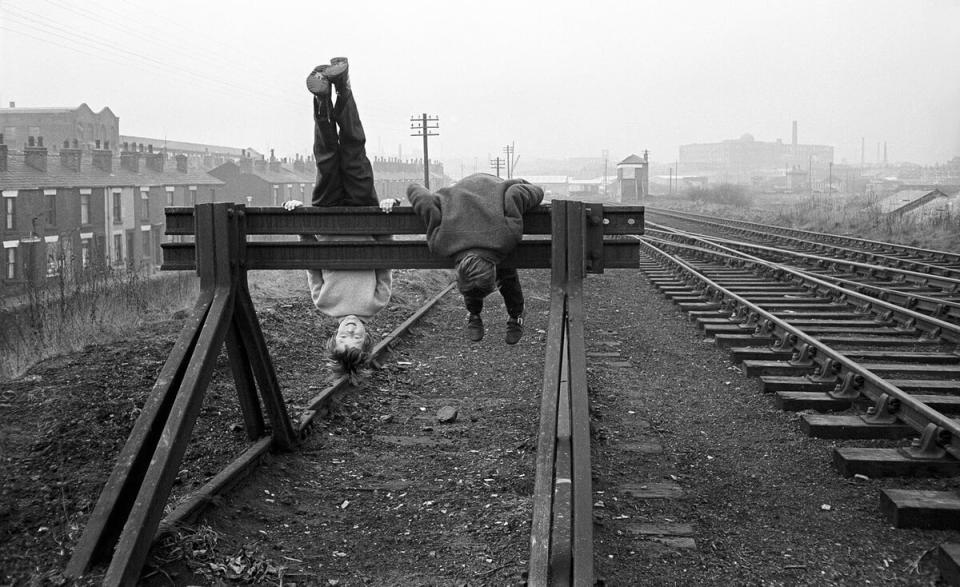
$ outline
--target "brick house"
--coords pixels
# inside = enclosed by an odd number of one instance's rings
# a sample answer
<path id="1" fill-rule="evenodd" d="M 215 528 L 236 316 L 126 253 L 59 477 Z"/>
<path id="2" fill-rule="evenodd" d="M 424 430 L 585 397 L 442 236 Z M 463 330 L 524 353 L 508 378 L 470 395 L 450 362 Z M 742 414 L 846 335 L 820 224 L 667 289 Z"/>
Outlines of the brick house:
<path id="1" fill-rule="evenodd" d="M 294 199 L 306 202 L 310 201 L 315 178 L 306 171 L 306 167 L 302 162 L 294 165 L 300 170 L 292 170 L 283 166 L 281 161 L 275 158 L 272 149 L 270 159 L 249 157 L 245 151 L 238 162 L 229 161 L 211 170 L 210 175 L 221 180 L 224 184 L 224 194 L 221 200 L 262 207 L 277 206 L 288 200 Z"/>
<path id="2" fill-rule="evenodd" d="M 97 143 L 119 145 L 119 119 L 107 106 L 95 113 L 87 104 L 83 103 L 76 108 L 56 107 L 21 108 L 0 108 L 0 130 L 4 135 L 8 145 L 26 144 L 28 137 L 44 137 L 50 147 L 55 150 L 67 140 L 72 146 L 75 140 L 78 148 L 89 151 Z"/>
<path id="3" fill-rule="evenodd" d="M 36 281 L 93 266 L 153 270 L 161 261 L 160 243 L 164 240 L 164 207 L 216 201 L 223 182 L 201 171 L 189 170 L 184 155 L 170 157 L 149 147 L 125 145 L 117 157 L 109 144 L 95 141 L 93 149 L 86 153 L 77 143 L 63 143 L 55 157 L 49 155 L 42 139 L 29 137 L 22 151 L 11 152 L 0 134 L 0 241 L 3 247 L 0 262 L 0 294 L 14 293 L 28 281 Z"/>

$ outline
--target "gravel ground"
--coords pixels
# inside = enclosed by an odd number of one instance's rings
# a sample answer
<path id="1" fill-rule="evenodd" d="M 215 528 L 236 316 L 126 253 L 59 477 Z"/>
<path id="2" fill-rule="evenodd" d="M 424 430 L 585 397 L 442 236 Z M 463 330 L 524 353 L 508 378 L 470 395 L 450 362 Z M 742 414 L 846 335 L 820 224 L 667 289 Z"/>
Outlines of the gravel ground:
<path id="1" fill-rule="evenodd" d="M 525 577 L 549 279 L 547 271 L 526 271 L 522 276 L 528 303 L 526 336 L 513 348 L 502 343 L 506 314 L 496 294 L 487 301 L 487 338 L 472 344 L 461 336 L 465 315 L 455 294 L 445 297 L 362 388 L 341 395 L 298 452 L 274 456 L 195 523 L 154 548 L 146 584 L 399 585 L 521 585 Z M 829 463 L 833 443 L 801 435 L 795 414 L 778 411 L 769 397 L 636 272 L 619 270 L 586 279 L 588 375 L 594 424 L 595 575 L 603 585 L 936 585 L 935 548 L 941 541 L 958 539 L 957 533 L 895 530 L 881 519 L 878 508 L 879 488 L 891 480 L 848 480 L 836 474 Z M 62 569 L 143 400 L 182 323 L 175 318 L 146 326 L 135 339 L 96 346 L 76 355 L 45 362 L 17 381 L 0 383 L 0 446 L 4 468 L 0 514 L 0 580 L 5 584 L 62 584 Z M 312 310 L 298 280 L 292 287 L 255 291 L 260 317 L 292 415 L 325 384 L 318 332 L 330 324 Z M 228 371 L 223 356 L 175 489 L 173 502 L 203 483 L 245 446 Z M 386 333 L 431 290 L 405 273 L 390 308 L 378 317 L 374 329 Z M 436 415 L 445 406 L 458 410 L 454 423 L 440 423 Z"/>

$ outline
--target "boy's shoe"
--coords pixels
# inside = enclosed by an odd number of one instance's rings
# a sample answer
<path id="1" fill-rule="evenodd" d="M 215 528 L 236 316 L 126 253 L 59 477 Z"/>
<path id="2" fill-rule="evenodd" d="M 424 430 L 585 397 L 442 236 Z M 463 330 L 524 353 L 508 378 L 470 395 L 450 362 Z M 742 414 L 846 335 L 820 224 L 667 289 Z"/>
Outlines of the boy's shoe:
<path id="1" fill-rule="evenodd" d="M 330 96 L 330 80 L 325 76 L 325 72 L 330 66 L 324 64 L 318 66 L 311 71 L 307 78 L 306 83 L 308 90 L 313 94 L 319 97 Z"/>
<path id="2" fill-rule="evenodd" d="M 482 340 L 484 333 L 484 326 L 480 314 L 469 314 L 466 330 L 468 339 L 475 342 Z"/>
<path id="3" fill-rule="evenodd" d="M 517 317 L 512 317 L 508 319 L 507 324 L 505 338 L 505 342 L 510 345 L 516 344 L 519 341 L 523 334 L 523 319 L 522 315 Z"/>
<path id="4" fill-rule="evenodd" d="M 342 93 L 350 90 L 350 85 L 348 72 L 349 66 L 347 57 L 335 57 L 330 60 L 330 65 L 325 69 L 323 74 L 335 87 L 338 93 Z"/>

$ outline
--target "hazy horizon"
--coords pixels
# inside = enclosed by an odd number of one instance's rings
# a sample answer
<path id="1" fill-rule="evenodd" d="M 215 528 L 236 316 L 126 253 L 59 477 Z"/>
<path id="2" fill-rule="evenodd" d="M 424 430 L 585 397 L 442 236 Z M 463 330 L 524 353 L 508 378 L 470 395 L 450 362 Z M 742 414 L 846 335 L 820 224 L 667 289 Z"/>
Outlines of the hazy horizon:
<path id="1" fill-rule="evenodd" d="M 942 163 L 960 154 L 960 35 L 937 33 L 948 22 L 960 22 L 960 0 L 920 1 L 907 5 L 891 1 L 674 2 L 669 5 L 609 2 L 489 2 L 473 10 L 442 2 L 375 3 L 362 1 L 324 4 L 170 1 L 163 4 L 94 0 L 76 5 L 60 0 L 1 0 L 0 5 L 0 104 L 27 107 L 109 107 L 120 119 L 120 134 L 275 151 L 279 157 L 309 152 L 312 142 L 311 100 L 303 81 L 312 67 L 340 54 L 349 57 L 353 88 L 365 126 L 370 155 L 422 157 L 422 141 L 410 132 L 410 118 L 426 113 L 439 118 L 439 136 L 429 138 L 430 159 L 486 162 L 512 143 L 521 161 L 609 155 L 611 161 L 649 149 L 651 161 L 675 161 L 681 144 L 719 142 L 750 133 L 759 141 L 791 141 L 792 121 L 798 121 L 799 143 L 833 145 L 836 162 L 860 163 L 862 140 L 866 162 L 875 162 L 885 141 L 890 162 Z"/>

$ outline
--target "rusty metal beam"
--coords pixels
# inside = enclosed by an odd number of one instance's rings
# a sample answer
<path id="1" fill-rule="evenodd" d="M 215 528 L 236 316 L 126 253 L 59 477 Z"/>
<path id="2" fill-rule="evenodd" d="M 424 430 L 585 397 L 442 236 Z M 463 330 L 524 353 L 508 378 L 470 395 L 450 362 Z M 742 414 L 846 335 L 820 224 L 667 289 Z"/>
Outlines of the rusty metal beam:
<path id="1" fill-rule="evenodd" d="M 365 207 L 331 207 L 327 208 L 305 207 L 290 211 L 277 207 L 262 208 L 258 207 L 244 208 L 247 234 L 271 235 L 322 234 L 357 235 L 386 234 L 424 234 L 425 225 L 409 206 L 396 207 L 390 214 L 384 214 L 377 206 Z M 643 234 L 644 218 L 644 207 L 593 203 L 585 205 L 603 216 L 599 221 L 605 235 Z M 195 231 L 192 207 L 167 207 L 166 212 L 166 235 L 193 235 Z M 524 234 L 551 235 L 551 205 L 542 205 L 524 215 Z"/>
<path id="2" fill-rule="evenodd" d="M 426 269 L 451 268 L 455 265 L 451 259 L 435 255 L 429 251 L 424 241 L 317 242 L 247 242 L 246 270 L 335 269 L 364 269 L 391 268 Z M 505 261 L 504 265 L 523 269 L 536 268 L 549 268 L 551 264 L 551 242 L 547 240 L 524 240 Z M 604 240 L 600 268 L 636 268 L 639 263 L 639 252 L 636 240 Z M 162 270 L 191 270 L 196 268 L 194 243 L 164 243 Z"/>

